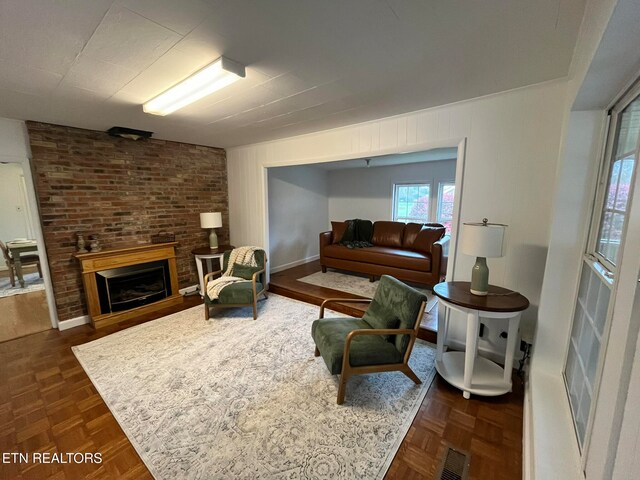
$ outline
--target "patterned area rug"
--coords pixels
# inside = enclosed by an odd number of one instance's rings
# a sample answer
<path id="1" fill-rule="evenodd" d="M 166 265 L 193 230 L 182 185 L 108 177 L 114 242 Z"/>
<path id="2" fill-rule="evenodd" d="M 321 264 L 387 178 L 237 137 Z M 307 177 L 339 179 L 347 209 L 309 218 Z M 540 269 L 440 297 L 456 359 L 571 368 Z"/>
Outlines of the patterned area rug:
<path id="1" fill-rule="evenodd" d="M 23 275 L 25 283 L 25 288 L 21 288 L 17 278 L 15 280 L 16 286 L 12 288 L 9 277 L 0 277 L 0 298 L 15 295 L 33 292 L 45 289 L 44 281 L 37 272 L 34 273 L 28 273 Z"/>
<path id="2" fill-rule="evenodd" d="M 328 270 L 326 273 L 318 272 L 312 274 L 298 279 L 298 281 L 336 290 L 346 292 L 365 297 L 372 298 L 378 285 L 379 279 L 374 282 L 370 282 L 368 276 L 362 276 L 355 274 L 349 274 Z M 433 307 L 437 304 L 437 297 L 433 294 L 429 288 L 413 287 L 422 292 L 428 295 L 428 300 L 425 313 L 429 313 Z"/>
<path id="3" fill-rule="evenodd" d="M 349 380 L 345 405 L 336 405 L 337 377 L 330 375 L 321 357 L 314 357 L 314 344 L 310 334 L 311 322 L 318 317 L 318 307 L 271 294 L 268 299 L 260 303 L 258 320 L 252 321 L 250 309 L 232 309 L 220 312 L 211 321 L 205 321 L 203 307 L 197 307 L 128 329 L 74 348 L 74 353 L 154 477 L 158 479 L 300 479 L 383 478 L 434 377 L 434 348 L 425 342 L 417 341 L 411 359 L 411 366 L 424 383 L 417 385 L 399 372 L 358 376 Z"/>

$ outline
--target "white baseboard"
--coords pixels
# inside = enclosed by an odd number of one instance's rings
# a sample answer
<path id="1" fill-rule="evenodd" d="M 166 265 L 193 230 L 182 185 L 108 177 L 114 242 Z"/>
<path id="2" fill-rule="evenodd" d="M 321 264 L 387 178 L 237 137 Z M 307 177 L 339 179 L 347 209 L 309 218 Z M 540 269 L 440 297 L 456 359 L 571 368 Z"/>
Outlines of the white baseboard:
<path id="1" fill-rule="evenodd" d="M 186 295 L 197 291 L 199 287 L 199 285 L 190 285 L 192 286 L 185 287 L 179 290 L 179 293 L 182 295 Z"/>
<path id="2" fill-rule="evenodd" d="M 310 257 L 281 265 L 270 268 L 270 273 L 275 273 L 297 266 L 317 260 L 320 258 L 319 254 Z"/>
<path id="3" fill-rule="evenodd" d="M 82 316 L 71 319 L 60 321 L 58 323 L 58 330 L 63 331 L 72 328 L 90 323 L 90 317 L 87 315 Z"/>

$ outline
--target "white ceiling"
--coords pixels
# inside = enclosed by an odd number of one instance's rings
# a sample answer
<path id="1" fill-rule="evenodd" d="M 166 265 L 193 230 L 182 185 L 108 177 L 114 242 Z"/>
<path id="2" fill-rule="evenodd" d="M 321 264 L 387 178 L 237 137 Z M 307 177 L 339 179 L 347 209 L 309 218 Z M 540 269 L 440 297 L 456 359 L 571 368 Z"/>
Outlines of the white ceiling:
<path id="1" fill-rule="evenodd" d="M 157 138 L 226 147 L 296 135 L 440 105 L 566 76 L 583 12 L 584 0 L 485 0 L 481 1 L 393 0 L 145 0 L 0 0 L 0 116 L 103 130 L 115 125 L 154 131 Z M 247 65 L 247 78 L 165 118 L 143 114 L 141 104 L 222 55 Z"/>

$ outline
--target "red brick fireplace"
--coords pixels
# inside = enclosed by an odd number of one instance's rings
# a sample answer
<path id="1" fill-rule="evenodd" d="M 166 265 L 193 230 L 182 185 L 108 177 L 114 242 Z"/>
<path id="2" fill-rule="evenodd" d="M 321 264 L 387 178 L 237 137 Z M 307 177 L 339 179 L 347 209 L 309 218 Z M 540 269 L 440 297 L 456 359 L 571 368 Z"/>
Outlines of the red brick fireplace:
<path id="1" fill-rule="evenodd" d="M 175 232 L 177 281 L 180 288 L 197 283 L 197 273 L 191 251 L 195 247 L 207 245 L 207 231 L 200 228 L 199 212 L 222 211 L 223 227 L 217 230 L 221 245 L 229 242 L 229 232 L 226 155 L 223 149 L 153 139 L 136 141 L 111 136 L 102 132 L 27 121 L 32 154 L 32 165 L 59 320 L 73 319 L 89 313 L 84 295 L 81 275 L 76 259 L 76 234 L 98 235 L 103 248 L 110 249 L 149 244 L 152 236 L 162 231 Z"/>

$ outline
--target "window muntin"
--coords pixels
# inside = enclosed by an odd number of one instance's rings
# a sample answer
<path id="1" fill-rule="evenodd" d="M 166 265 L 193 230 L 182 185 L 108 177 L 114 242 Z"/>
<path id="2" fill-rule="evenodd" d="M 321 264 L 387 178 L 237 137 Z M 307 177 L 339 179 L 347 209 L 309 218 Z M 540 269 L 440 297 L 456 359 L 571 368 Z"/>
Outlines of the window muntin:
<path id="1" fill-rule="evenodd" d="M 394 185 L 393 220 L 407 223 L 411 222 L 420 223 L 425 223 L 429 222 L 429 215 L 431 202 L 430 198 L 431 190 L 430 184 L 398 184 Z"/>
<path id="2" fill-rule="evenodd" d="M 439 184 L 437 217 L 437 222 L 442 224 L 445 226 L 447 235 L 451 233 L 451 226 L 453 218 L 453 213 L 455 194 L 455 184 L 452 182 L 443 182 Z"/>

